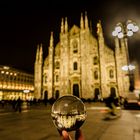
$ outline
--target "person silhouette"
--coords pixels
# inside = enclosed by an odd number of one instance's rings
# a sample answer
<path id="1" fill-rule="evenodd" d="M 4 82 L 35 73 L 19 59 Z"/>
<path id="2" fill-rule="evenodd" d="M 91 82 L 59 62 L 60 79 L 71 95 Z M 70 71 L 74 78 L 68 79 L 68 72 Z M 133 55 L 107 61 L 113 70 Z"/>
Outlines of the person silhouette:
<path id="1" fill-rule="evenodd" d="M 19 98 L 21 97 L 19 97 L 16 102 L 16 106 L 15 111 L 19 111 L 21 113 L 22 104 L 22 100 Z"/>
<path id="2" fill-rule="evenodd" d="M 106 106 L 110 108 L 110 114 L 114 116 L 117 114 L 115 112 L 116 108 L 116 107 L 118 103 L 118 98 L 116 97 L 116 93 L 115 95 L 112 91 L 109 96 L 105 99 L 105 102 Z"/>

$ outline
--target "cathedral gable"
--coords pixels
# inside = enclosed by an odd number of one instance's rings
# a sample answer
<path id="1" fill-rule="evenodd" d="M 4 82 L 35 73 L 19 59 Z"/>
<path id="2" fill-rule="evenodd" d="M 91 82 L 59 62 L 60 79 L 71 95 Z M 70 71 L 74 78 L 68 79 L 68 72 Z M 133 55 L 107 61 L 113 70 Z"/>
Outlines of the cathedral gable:
<path id="1" fill-rule="evenodd" d="M 49 57 L 46 57 L 44 61 L 44 66 L 47 67 L 48 67 L 49 63 Z"/>
<path id="2" fill-rule="evenodd" d="M 78 26 L 74 25 L 73 26 L 70 31 L 70 35 L 74 35 L 79 33 L 80 32 L 80 28 Z"/>

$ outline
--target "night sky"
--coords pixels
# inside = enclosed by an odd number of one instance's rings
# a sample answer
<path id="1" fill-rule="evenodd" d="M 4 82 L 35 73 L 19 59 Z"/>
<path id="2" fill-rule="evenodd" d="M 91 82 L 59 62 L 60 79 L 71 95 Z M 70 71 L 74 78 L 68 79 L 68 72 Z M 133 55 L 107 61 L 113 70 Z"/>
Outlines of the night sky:
<path id="1" fill-rule="evenodd" d="M 84 0 L 80 1 L 68 0 L 63 1 L 61 0 L 54 0 L 43 2 L 39 1 L 39 2 L 30 1 L 26 2 L 27 1 L 7 2 L 0 2 L 0 65 L 6 65 L 23 70 L 32 74 L 34 70 L 34 64 L 36 52 L 36 47 L 38 43 L 43 43 L 43 49 L 44 57 L 46 57 L 49 44 L 50 32 L 53 31 L 54 33 L 54 39 L 56 44 L 59 38 L 61 18 L 66 16 L 68 19 L 69 27 L 70 29 L 74 23 L 79 26 L 80 20 L 80 15 L 86 11 L 89 19 L 92 23 L 92 27 L 95 33 L 96 31 L 96 25 L 99 19 L 101 20 L 105 37 L 106 43 L 112 47 L 114 47 L 114 42 L 113 38 L 111 34 L 116 23 L 121 22 L 125 23 L 126 20 L 130 19 L 136 22 L 140 28 L 140 1 L 138 0 L 90 0 L 92 1 Z M 130 53 L 131 59 L 136 59 L 140 64 L 140 31 L 129 39 L 128 42 Z"/>

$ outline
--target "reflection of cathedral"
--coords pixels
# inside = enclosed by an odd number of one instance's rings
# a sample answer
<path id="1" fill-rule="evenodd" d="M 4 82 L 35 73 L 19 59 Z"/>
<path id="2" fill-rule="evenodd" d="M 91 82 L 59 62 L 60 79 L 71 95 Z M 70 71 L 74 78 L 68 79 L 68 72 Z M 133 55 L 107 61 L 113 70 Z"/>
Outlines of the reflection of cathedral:
<path id="1" fill-rule="evenodd" d="M 97 96 L 106 97 L 110 92 L 114 92 L 117 95 L 123 95 L 128 92 L 129 86 L 129 78 L 127 72 L 123 71 L 121 67 L 127 64 L 127 60 L 124 40 L 122 39 L 121 41 L 115 40 L 115 51 L 109 48 L 105 43 L 102 28 L 100 21 L 97 25 L 97 38 L 94 37 L 90 28 L 89 27 L 87 15 L 85 13 L 85 16 L 81 15 L 80 23 L 80 27 L 75 25 L 70 29 L 68 29 L 68 25 L 67 18 L 62 19 L 61 26 L 60 39 L 56 46 L 54 46 L 53 39 L 53 33 L 51 33 L 49 49 L 49 54 L 43 62 L 43 53 L 41 44 L 38 46 L 36 55 L 35 66 L 35 97 L 38 98 L 48 98 L 48 99 L 52 97 L 57 98 L 63 95 L 69 94 L 79 96 L 77 97 L 88 99 L 92 99 Z"/>

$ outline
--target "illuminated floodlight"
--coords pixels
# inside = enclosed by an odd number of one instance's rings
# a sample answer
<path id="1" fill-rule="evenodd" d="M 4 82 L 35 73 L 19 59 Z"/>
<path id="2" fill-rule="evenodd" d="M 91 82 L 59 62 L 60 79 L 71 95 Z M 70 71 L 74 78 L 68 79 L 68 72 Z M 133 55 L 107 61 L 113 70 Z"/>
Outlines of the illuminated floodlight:
<path id="1" fill-rule="evenodd" d="M 125 35 L 121 32 L 119 33 L 118 34 L 118 38 L 123 38 L 124 36 Z"/>
<path id="2" fill-rule="evenodd" d="M 127 37 L 128 35 L 129 37 L 133 35 L 133 31 L 129 30 L 127 33 Z"/>
<path id="3" fill-rule="evenodd" d="M 139 30 L 139 28 L 136 23 L 130 20 L 129 19 L 125 25 L 124 25 L 120 23 L 117 24 L 114 31 L 113 30 L 112 35 L 116 37 L 116 36 L 120 39 L 127 36 L 130 36 L 128 37 L 133 36 L 133 34 Z"/>
<path id="4" fill-rule="evenodd" d="M 118 34 L 118 32 L 117 31 L 113 31 L 112 34 L 113 36 L 117 36 Z"/>
<path id="5" fill-rule="evenodd" d="M 134 70 L 135 68 L 135 66 L 130 64 L 128 67 L 129 67 L 129 70 Z"/>
<path id="6" fill-rule="evenodd" d="M 131 65 L 126 65 L 122 67 L 122 70 L 126 71 L 130 70 L 131 71 L 135 69 L 135 66 L 130 64 Z"/>
<path id="7" fill-rule="evenodd" d="M 31 91 L 26 89 L 22 91 L 25 93 L 29 93 Z"/>
<path id="8" fill-rule="evenodd" d="M 127 71 L 128 71 L 128 66 L 126 65 L 122 67 L 122 70 Z"/>
<path id="9" fill-rule="evenodd" d="M 134 24 L 133 23 L 129 23 L 128 25 L 127 23 L 127 29 L 132 30 L 134 28 Z"/>
<path id="10" fill-rule="evenodd" d="M 136 32 L 140 29 L 139 28 L 138 26 L 133 26 L 135 27 L 131 30 L 134 32 Z"/>
<path id="11" fill-rule="evenodd" d="M 115 31 L 119 33 L 119 32 L 123 31 L 122 30 L 121 26 L 117 26 L 116 28 L 115 26 Z"/>

